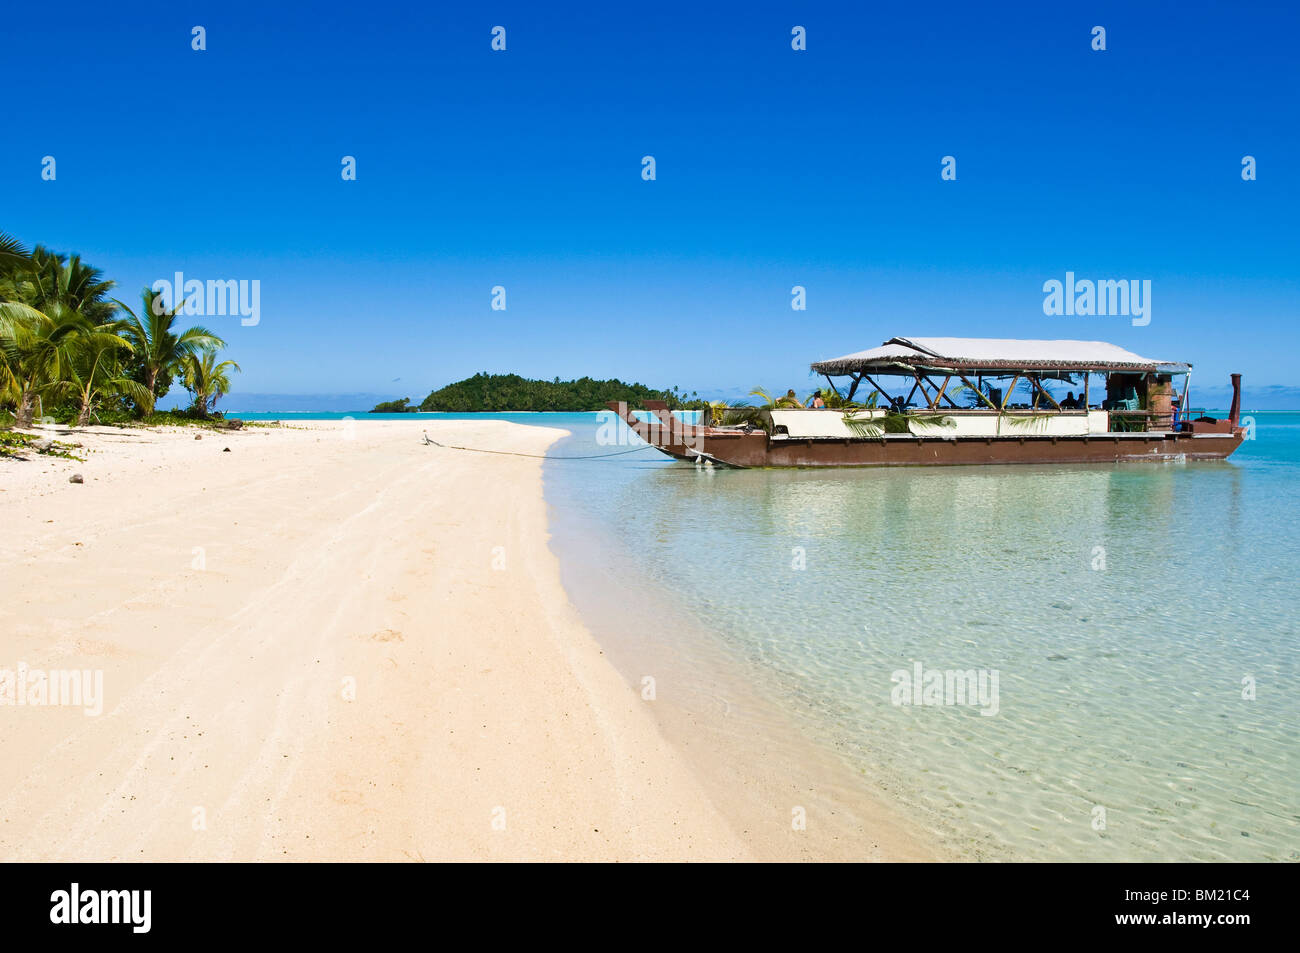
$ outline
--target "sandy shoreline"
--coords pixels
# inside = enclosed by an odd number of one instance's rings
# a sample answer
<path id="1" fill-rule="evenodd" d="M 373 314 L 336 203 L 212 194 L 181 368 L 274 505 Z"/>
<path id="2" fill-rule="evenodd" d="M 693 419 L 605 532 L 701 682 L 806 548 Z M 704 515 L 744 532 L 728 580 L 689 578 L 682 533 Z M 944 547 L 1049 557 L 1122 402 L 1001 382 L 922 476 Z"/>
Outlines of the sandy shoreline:
<path id="1" fill-rule="evenodd" d="M 6 517 L 0 555 L 0 667 L 103 671 L 103 713 L 93 718 L 74 707 L 0 706 L 0 739 L 9 767 L 0 777 L 0 857 L 19 860 L 739 860 L 798 855 L 779 821 L 763 831 L 726 814 L 584 627 L 563 590 L 557 558 L 549 551 L 540 459 L 448 451 L 422 444 L 424 429 L 441 441 L 540 454 L 565 431 L 494 421 L 308 422 L 232 433 L 98 429 L 58 438 L 85 444 L 87 460 L 0 461 L 0 504 Z M 885 831 L 906 858 L 927 851 Z"/>

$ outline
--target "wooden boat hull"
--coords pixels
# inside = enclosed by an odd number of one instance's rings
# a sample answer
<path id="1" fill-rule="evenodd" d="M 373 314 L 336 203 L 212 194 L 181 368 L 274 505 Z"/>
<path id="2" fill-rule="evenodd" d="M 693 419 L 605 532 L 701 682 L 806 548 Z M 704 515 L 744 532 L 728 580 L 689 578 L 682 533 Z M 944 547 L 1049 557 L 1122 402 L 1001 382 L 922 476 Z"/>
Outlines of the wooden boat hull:
<path id="1" fill-rule="evenodd" d="M 707 461 L 740 468 L 781 467 L 803 468 L 831 467 L 943 466 L 1059 463 L 1064 464 L 1224 460 L 1239 447 L 1245 434 L 1239 426 L 1222 432 L 1182 433 L 1149 432 L 1060 436 L 1016 435 L 947 437 L 888 434 L 875 438 L 773 437 L 760 430 L 746 432 L 683 424 L 658 402 L 646 402 L 654 417 L 649 421 L 638 419 L 625 404 L 609 404 L 638 436 L 666 454 L 688 462 Z"/>

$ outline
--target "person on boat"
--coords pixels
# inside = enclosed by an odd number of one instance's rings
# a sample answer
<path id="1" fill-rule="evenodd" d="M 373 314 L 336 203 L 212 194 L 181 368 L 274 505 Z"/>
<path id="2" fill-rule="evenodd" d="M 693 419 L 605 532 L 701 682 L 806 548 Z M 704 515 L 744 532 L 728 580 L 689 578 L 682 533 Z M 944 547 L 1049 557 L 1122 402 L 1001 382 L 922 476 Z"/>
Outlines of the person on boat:
<path id="1" fill-rule="evenodd" d="M 818 390 L 814 392 L 811 403 L 811 407 L 815 409 L 822 409 L 826 407 L 825 402 L 822 397 L 821 391 Z"/>

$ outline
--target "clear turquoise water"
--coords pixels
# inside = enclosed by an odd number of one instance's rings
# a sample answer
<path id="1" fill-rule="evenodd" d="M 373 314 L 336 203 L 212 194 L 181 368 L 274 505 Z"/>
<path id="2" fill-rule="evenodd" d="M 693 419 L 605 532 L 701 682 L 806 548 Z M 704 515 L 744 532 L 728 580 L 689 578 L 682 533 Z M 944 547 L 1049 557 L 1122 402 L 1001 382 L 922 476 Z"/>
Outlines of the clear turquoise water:
<path id="1" fill-rule="evenodd" d="M 803 733 L 960 854 L 992 859 L 1151 860 L 1300 860 L 1300 721 L 1296 575 L 1300 565 L 1300 413 L 1258 413 L 1256 438 L 1225 463 L 795 471 L 705 471 L 663 460 L 652 450 L 590 463 L 557 461 L 547 467 L 547 493 L 556 510 L 556 545 L 562 556 L 622 567 L 617 584 L 673 602 L 677 632 L 648 625 L 618 634 L 623 641 L 691 640 L 702 656 L 747 671 L 798 723 Z M 928 669 L 998 671 L 999 712 L 987 717 L 971 706 L 898 706 L 891 701 L 892 675 L 919 662 Z M 556 455 L 598 452 L 592 417 L 556 417 L 574 436 L 553 448 Z M 1242 698 L 1247 678 L 1255 682 L 1255 700 Z"/>
<path id="2" fill-rule="evenodd" d="M 796 471 L 700 471 L 647 450 L 593 461 L 557 458 L 625 449 L 597 445 L 595 415 L 490 415 L 571 429 L 544 468 L 555 543 L 580 610 L 605 613 L 592 627 L 633 652 L 674 645 L 680 659 L 727 667 L 788 714 L 807 743 L 841 761 L 869 793 L 884 796 L 958 854 L 989 859 L 1138 860 L 1300 860 L 1300 666 L 1297 662 L 1300 549 L 1300 413 L 1256 413 L 1257 435 L 1226 463 Z M 901 706 L 891 702 L 892 675 L 919 662 L 928 670 L 996 670 L 1000 677 L 997 715 L 967 705 Z M 1243 679 L 1254 680 L 1255 699 L 1243 698 Z"/>
<path id="3" fill-rule="evenodd" d="M 510 414 L 438 413 L 370 413 L 366 411 L 342 412 L 230 412 L 228 417 L 264 421 L 279 420 L 290 422 L 297 420 L 426 420 L 449 419 L 479 419 L 488 418 L 512 420 L 523 423 L 535 423 L 563 415 L 526 413 Z"/>

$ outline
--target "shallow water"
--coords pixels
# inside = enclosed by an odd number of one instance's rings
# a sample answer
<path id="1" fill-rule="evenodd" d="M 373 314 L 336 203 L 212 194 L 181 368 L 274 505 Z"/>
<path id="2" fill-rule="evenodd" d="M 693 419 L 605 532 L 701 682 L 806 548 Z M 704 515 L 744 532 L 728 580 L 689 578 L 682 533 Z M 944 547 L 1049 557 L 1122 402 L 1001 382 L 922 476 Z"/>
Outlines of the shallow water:
<path id="1" fill-rule="evenodd" d="M 1296 631 L 1300 414 L 1259 413 L 1257 436 L 1226 463 L 878 470 L 708 471 L 666 461 L 652 449 L 598 461 L 556 460 L 547 465 L 547 494 L 555 509 L 555 544 L 574 578 L 599 578 L 644 602 L 671 599 L 675 622 L 616 632 L 623 645 L 660 643 L 747 677 L 813 741 L 961 855 L 997 859 L 1152 860 L 1297 860 L 1300 847 Z M 895 675 L 919 664 L 923 673 L 971 670 L 986 677 L 984 703 L 897 704 Z M 556 456 L 601 452 L 594 415 L 546 415 L 575 434 L 553 448 Z M 617 623 L 589 587 L 574 594 L 580 608 L 604 613 L 607 638 Z"/>

